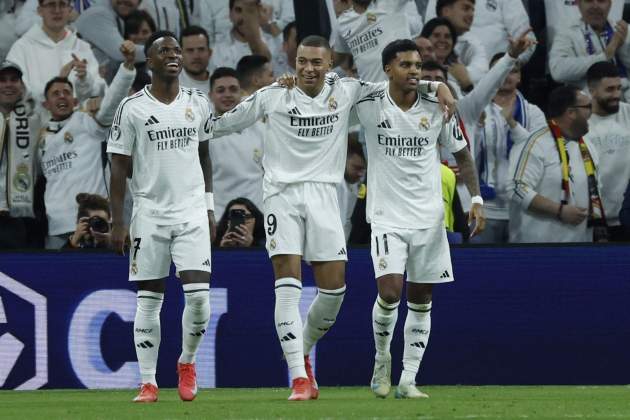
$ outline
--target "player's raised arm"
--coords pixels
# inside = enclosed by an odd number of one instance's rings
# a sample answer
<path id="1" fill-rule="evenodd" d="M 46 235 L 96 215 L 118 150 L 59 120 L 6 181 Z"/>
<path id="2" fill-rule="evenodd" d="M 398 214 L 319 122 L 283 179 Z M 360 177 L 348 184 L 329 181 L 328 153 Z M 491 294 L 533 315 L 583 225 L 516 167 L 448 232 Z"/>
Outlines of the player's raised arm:
<path id="1" fill-rule="evenodd" d="M 264 116 L 266 107 L 267 97 L 275 90 L 284 89 L 276 84 L 260 89 L 244 99 L 241 103 L 231 110 L 220 115 L 212 115 L 208 123 L 211 137 L 214 138 L 240 131 L 252 125 Z"/>

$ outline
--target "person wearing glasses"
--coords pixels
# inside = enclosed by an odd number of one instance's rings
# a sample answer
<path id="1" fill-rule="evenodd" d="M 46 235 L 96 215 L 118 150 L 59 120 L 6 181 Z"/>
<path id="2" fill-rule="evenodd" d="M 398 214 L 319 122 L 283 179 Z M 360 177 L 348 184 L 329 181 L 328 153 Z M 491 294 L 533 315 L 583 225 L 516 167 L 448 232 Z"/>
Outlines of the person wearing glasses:
<path id="1" fill-rule="evenodd" d="M 510 158 L 510 176 L 512 181 L 508 185 L 510 200 L 510 242 L 593 242 L 595 233 L 595 239 L 601 239 L 607 223 L 600 194 L 598 156 L 595 149 L 588 146 L 583 137 L 589 130 L 589 121 L 592 111 L 591 98 L 574 86 L 562 86 L 551 92 L 548 107 L 548 125 L 532 134 L 524 145 L 515 145 Z"/>
<path id="2" fill-rule="evenodd" d="M 98 71 L 98 63 L 89 44 L 78 37 L 76 32 L 68 26 L 73 9 L 69 0 L 40 0 L 37 10 L 42 19 L 42 24 L 33 26 L 20 38 L 13 45 L 7 56 L 8 60 L 20 66 L 23 71 L 23 81 L 37 103 L 44 101 L 44 88 L 47 82 L 56 76 L 67 77 L 75 88 L 76 97 L 80 101 L 99 94 L 105 85 Z"/>

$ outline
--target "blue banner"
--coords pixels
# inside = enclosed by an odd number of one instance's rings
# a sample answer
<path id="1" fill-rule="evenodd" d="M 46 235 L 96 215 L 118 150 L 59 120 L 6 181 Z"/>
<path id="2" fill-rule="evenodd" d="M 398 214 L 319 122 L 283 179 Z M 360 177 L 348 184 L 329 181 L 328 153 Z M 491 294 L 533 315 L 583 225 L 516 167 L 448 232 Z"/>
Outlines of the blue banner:
<path id="1" fill-rule="evenodd" d="M 452 248 L 455 282 L 434 287 L 431 335 L 417 382 L 423 384 L 627 384 L 630 372 L 626 349 L 630 348 L 630 245 L 609 246 L 491 247 Z M 140 381 L 134 347 L 132 328 L 136 304 L 134 286 L 127 281 L 127 259 L 104 253 L 51 253 L 0 253 L 0 387 L 6 389 L 69 388 L 135 388 Z M 211 290 L 212 319 L 197 360 L 199 384 L 203 387 L 251 387 L 287 385 L 287 373 L 273 323 L 274 290 L 271 265 L 264 250 L 214 250 Z M 350 249 L 347 270 L 348 291 L 336 324 L 314 350 L 315 369 L 320 385 L 367 385 L 371 377 L 374 355 L 370 312 L 377 292 L 368 249 Z M 162 311 L 162 338 L 158 366 L 158 384 L 163 387 L 176 387 L 176 363 L 181 347 L 181 315 L 184 298 L 177 278 L 170 278 Z M 397 382 L 401 368 L 403 323 L 406 309 L 403 303 L 392 346 L 393 382 Z M 305 265 L 301 311 L 304 315 L 316 293 L 310 268 Z"/>

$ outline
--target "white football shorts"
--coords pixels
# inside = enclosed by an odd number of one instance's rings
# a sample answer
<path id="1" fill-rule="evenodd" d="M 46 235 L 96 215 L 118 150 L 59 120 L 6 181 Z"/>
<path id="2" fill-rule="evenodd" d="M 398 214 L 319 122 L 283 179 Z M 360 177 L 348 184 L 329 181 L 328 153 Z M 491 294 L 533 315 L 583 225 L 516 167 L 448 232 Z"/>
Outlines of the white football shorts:
<path id="1" fill-rule="evenodd" d="M 376 278 L 389 274 L 403 274 L 407 271 L 407 281 L 415 283 L 442 283 L 454 281 L 450 255 L 450 251 L 445 228 L 441 226 L 425 229 L 403 229 L 380 226 L 372 223 L 371 254 Z"/>
<path id="2" fill-rule="evenodd" d="M 344 231 L 342 225 L 337 196 L 336 186 L 331 183 L 309 182 L 289 183 L 278 192 L 268 197 L 264 201 L 266 240 L 266 247 L 270 256 L 286 254 L 293 255 L 301 255 L 305 261 L 335 261 L 340 260 L 347 261 L 347 255 Z"/>
<path id="3" fill-rule="evenodd" d="M 132 219 L 130 227 L 130 262 L 129 281 L 153 280 L 168 277 L 171 261 L 175 264 L 177 273 L 189 270 L 211 272 L 211 251 L 209 225 L 207 217 L 197 218 L 184 223 L 172 225 L 158 225 L 137 214 Z"/>

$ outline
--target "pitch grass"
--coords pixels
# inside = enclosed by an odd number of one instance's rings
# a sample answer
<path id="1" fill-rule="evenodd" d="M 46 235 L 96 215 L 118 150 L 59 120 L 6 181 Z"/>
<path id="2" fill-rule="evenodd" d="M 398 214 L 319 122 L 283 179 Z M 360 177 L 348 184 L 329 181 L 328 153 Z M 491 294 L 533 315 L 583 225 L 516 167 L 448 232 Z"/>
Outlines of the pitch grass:
<path id="1" fill-rule="evenodd" d="M 323 387 L 319 401 L 287 402 L 288 389 L 269 388 L 251 389 L 223 389 L 201 390 L 196 400 L 191 403 L 181 403 L 175 389 L 161 389 L 158 404 L 134 404 L 129 402 L 135 394 L 134 390 L 95 391 L 83 390 L 0 391 L 0 418 L 21 420 L 32 419 L 177 419 L 236 418 L 249 419 L 278 418 L 397 419 L 416 418 L 431 419 L 630 419 L 630 386 L 428 386 L 421 389 L 430 395 L 430 399 L 414 400 L 395 400 L 392 393 L 388 399 L 376 399 L 367 387 Z"/>

